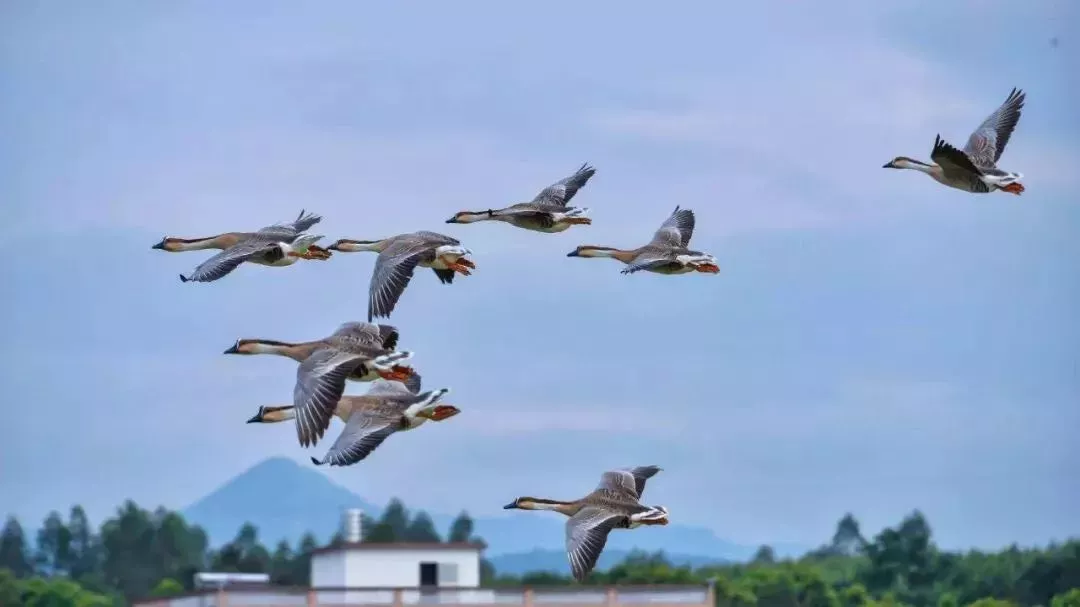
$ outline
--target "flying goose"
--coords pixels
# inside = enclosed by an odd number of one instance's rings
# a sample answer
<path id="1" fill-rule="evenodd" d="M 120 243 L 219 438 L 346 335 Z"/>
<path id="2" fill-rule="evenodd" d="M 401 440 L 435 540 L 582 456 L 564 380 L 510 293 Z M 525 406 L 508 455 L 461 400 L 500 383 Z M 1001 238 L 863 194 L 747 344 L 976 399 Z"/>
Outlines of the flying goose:
<path id="1" fill-rule="evenodd" d="M 506 505 L 503 509 L 544 510 L 556 511 L 570 518 L 566 524 L 566 547 L 573 577 L 580 582 L 592 571 L 606 543 L 608 535 L 612 529 L 630 529 L 645 525 L 668 525 L 668 510 L 662 506 L 646 506 L 639 503 L 646 481 L 662 469 L 656 466 L 644 466 L 604 472 L 597 488 L 585 497 L 571 501 L 563 501 L 531 497 L 520 497 Z"/>
<path id="2" fill-rule="evenodd" d="M 941 184 L 972 193 L 987 193 L 999 190 L 1019 195 L 1026 190 L 1019 180 L 1024 176 L 1020 173 L 1009 172 L 997 168 L 997 163 L 1003 153 L 1020 118 L 1026 93 L 1014 88 L 1004 103 L 991 114 L 970 136 L 963 150 L 959 150 L 937 135 L 931 154 L 932 165 L 900 155 L 882 167 L 885 168 L 916 170 L 927 174 Z"/>
<path id="3" fill-rule="evenodd" d="M 482 211 L 460 211 L 445 222 L 465 224 L 486 221 L 502 221 L 523 229 L 548 233 L 561 232 L 576 224 L 590 225 L 592 220 L 585 216 L 589 209 L 566 206 L 569 202 L 596 172 L 594 168 L 585 163 L 573 174 L 543 189 L 532 201 L 515 204 L 502 209 Z"/>
<path id="4" fill-rule="evenodd" d="M 375 370 L 380 375 L 395 374 L 394 365 L 412 357 L 412 352 L 395 351 L 378 341 L 379 332 L 366 323 L 345 323 L 332 335 L 325 339 L 306 356 L 298 366 L 293 395 L 293 401 L 298 439 L 301 445 L 305 447 L 316 444 L 323 436 L 335 409 L 344 392 L 346 381 L 360 374 L 365 375 L 360 366 Z M 241 346 L 236 344 L 235 349 L 239 351 Z"/>
<path id="5" fill-rule="evenodd" d="M 268 226 L 254 232 L 228 232 L 209 237 L 190 239 L 165 237 L 151 249 L 175 252 L 216 249 L 221 251 L 198 266 L 190 276 L 180 275 L 181 282 L 209 282 L 219 279 L 232 271 L 242 263 L 246 262 L 275 267 L 291 265 L 299 259 L 328 259 L 332 253 L 314 244 L 322 237 L 302 234 L 321 220 L 319 215 L 306 213 L 303 209 L 293 222 Z"/>
<path id="6" fill-rule="evenodd" d="M 368 322 L 377 317 L 389 317 L 410 280 L 417 266 L 431 268 L 443 284 L 452 283 L 455 272 L 468 276 L 476 265 L 464 256 L 471 254 L 457 239 L 430 231 L 419 231 L 374 241 L 341 239 L 327 248 L 334 251 L 349 252 L 369 251 L 378 253 L 369 288 Z"/>
<path id="7" fill-rule="evenodd" d="M 627 266 L 620 273 L 629 274 L 643 270 L 663 274 L 681 274 L 695 271 L 707 273 L 718 273 L 719 269 L 715 257 L 710 254 L 691 250 L 687 248 L 694 231 L 695 223 L 694 213 L 688 209 L 681 209 L 677 206 L 674 211 L 655 233 L 652 240 L 648 244 L 635 249 L 626 250 L 603 246 L 585 245 L 580 246 L 566 256 L 593 258 L 605 257 L 619 260 Z"/>
<path id="8" fill-rule="evenodd" d="M 365 458 L 393 433 L 414 429 L 428 420 L 442 421 L 458 414 L 460 410 L 451 405 L 437 403 L 448 392 L 447 388 L 421 393 L 421 376 L 413 374 L 405 383 L 377 379 L 364 396 L 342 396 L 332 413 L 347 424 L 331 448 L 322 459 L 311 458 L 316 465 L 347 466 L 357 463 Z M 249 419 L 247 423 L 273 423 L 295 418 L 295 406 L 261 406 L 255 416 Z"/>
<path id="9" fill-rule="evenodd" d="M 331 335 L 317 340 L 302 342 L 287 342 L 265 339 L 240 338 L 223 354 L 250 355 L 262 355 L 266 354 L 286 357 L 302 363 L 318 349 L 333 345 L 338 340 L 351 337 L 373 346 L 379 346 L 388 353 L 396 350 L 399 338 L 398 328 L 390 325 L 361 322 L 348 322 L 343 324 Z M 409 366 L 394 365 L 389 368 L 378 368 L 361 362 L 347 378 L 354 381 L 372 381 L 378 378 L 393 380 L 405 380 L 414 372 Z"/>

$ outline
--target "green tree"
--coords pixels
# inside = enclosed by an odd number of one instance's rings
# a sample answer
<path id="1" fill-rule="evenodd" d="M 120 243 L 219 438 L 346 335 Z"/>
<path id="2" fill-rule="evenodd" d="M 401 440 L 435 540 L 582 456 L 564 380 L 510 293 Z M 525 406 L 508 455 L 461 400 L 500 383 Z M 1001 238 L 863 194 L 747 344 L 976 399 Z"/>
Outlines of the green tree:
<path id="1" fill-rule="evenodd" d="M 33 569 L 29 555 L 25 535 L 22 527 L 15 517 L 9 517 L 0 533 L 0 568 L 6 569 L 19 578 L 27 577 L 32 574 Z"/>
<path id="2" fill-rule="evenodd" d="M 409 514 L 403 503 L 399 500 L 395 498 L 390 501 L 379 520 L 379 525 L 388 527 L 394 539 L 390 541 L 402 541 L 406 536 L 409 525 Z"/>
<path id="3" fill-rule="evenodd" d="M 48 515 L 37 535 L 37 551 L 35 557 L 37 569 L 42 575 L 48 576 L 66 574 L 71 563 L 71 534 L 58 512 L 52 511 Z"/>
<path id="4" fill-rule="evenodd" d="M 405 532 L 404 537 L 405 541 L 414 542 L 437 543 L 442 541 L 438 533 L 430 516 L 424 511 L 419 511 L 413 518 Z"/>
<path id="5" fill-rule="evenodd" d="M 66 564 L 66 568 L 71 578 L 76 580 L 85 585 L 90 577 L 97 578 L 99 585 L 101 576 L 100 549 L 92 527 L 87 518 L 85 512 L 81 506 L 75 504 L 70 511 L 67 526 L 70 537 L 69 552 L 70 562 Z"/>
<path id="6" fill-rule="evenodd" d="M 447 541 L 453 543 L 470 542 L 474 529 L 474 523 L 470 516 L 463 510 L 453 521 L 450 528 Z"/>
<path id="7" fill-rule="evenodd" d="M 152 516 L 154 538 L 152 549 L 152 557 L 158 566 L 157 575 L 161 578 L 169 578 L 180 581 L 187 588 L 191 587 L 194 574 L 206 565 L 206 556 L 208 541 L 205 533 L 200 527 L 188 525 L 183 516 L 175 512 L 160 508 Z"/>
<path id="8" fill-rule="evenodd" d="M 129 599 L 148 595 L 161 579 L 167 577 L 191 585 L 193 573 L 204 567 L 207 539 L 201 528 L 188 525 L 180 514 L 159 508 L 152 514 L 128 499 L 117 511 L 115 516 L 104 523 L 101 528 L 102 578 L 107 585 Z"/>
<path id="9" fill-rule="evenodd" d="M 318 549 L 318 543 L 314 536 L 309 532 L 303 535 L 296 551 L 296 554 L 292 561 L 291 573 L 291 577 L 296 585 L 304 586 L 309 584 L 311 556 L 314 550 Z"/>
<path id="10" fill-rule="evenodd" d="M 298 581 L 294 579 L 294 574 L 293 561 L 297 556 L 293 551 L 289 543 L 285 540 L 280 540 L 271 556 L 269 571 L 272 583 L 280 585 L 292 586 L 299 585 Z"/>
<path id="11" fill-rule="evenodd" d="M 900 600 L 925 604 L 932 601 L 933 585 L 938 575 L 936 550 L 931 541 L 931 530 L 926 520 L 920 512 L 916 511 L 904 518 L 896 528 L 887 528 L 877 535 L 872 542 L 866 545 L 864 551 L 870 563 L 863 575 L 864 584 L 873 594 L 881 594 L 890 591 L 898 592 Z"/>
<path id="12" fill-rule="evenodd" d="M 1053 597 L 1050 603 L 1050 607 L 1080 607 L 1080 587 L 1078 587 L 1057 595 Z"/>
<path id="13" fill-rule="evenodd" d="M 269 571 L 271 558 L 267 550 L 259 543 L 257 528 L 249 523 L 245 523 L 240 530 L 234 540 L 221 548 L 214 556 L 212 560 L 212 566 L 215 571 L 228 572 L 257 573 L 265 573 Z"/>
<path id="14" fill-rule="evenodd" d="M 179 582 L 171 578 L 162 578 L 157 584 L 151 592 L 149 596 L 158 597 L 167 597 L 184 593 L 184 586 Z"/>
<path id="15" fill-rule="evenodd" d="M 9 607 L 21 607 L 22 603 L 21 598 L 22 593 L 21 582 L 10 570 L 0 568 L 0 606 Z"/>
<path id="16" fill-rule="evenodd" d="M 859 523 L 851 513 L 846 513 L 838 523 L 831 542 L 830 547 L 833 554 L 845 556 L 853 556 L 862 552 L 867 544 L 861 533 Z"/>
<path id="17" fill-rule="evenodd" d="M 771 546 L 763 545 L 758 548 L 753 557 L 751 562 L 755 564 L 772 564 L 776 562 L 775 553 Z"/>
<path id="18" fill-rule="evenodd" d="M 980 599 L 969 604 L 967 607 L 1016 607 L 1016 603 L 1011 601 L 988 597 Z"/>
<path id="19" fill-rule="evenodd" d="M 945 592 L 940 595 L 937 602 L 937 607 L 959 607 L 959 602 L 955 594 L 951 592 Z"/>
<path id="20" fill-rule="evenodd" d="M 22 606 L 27 607 L 112 607 L 113 601 L 108 597 L 88 591 L 69 579 L 60 577 L 49 579 L 33 578 L 24 582 L 22 590 Z"/>
<path id="21" fill-rule="evenodd" d="M 844 607 L 863 607 L 873 604 L 873 599 L 864 586 L 859 583 L 855 583 L 843 590 L 840 594 L 840 604 Z"/>

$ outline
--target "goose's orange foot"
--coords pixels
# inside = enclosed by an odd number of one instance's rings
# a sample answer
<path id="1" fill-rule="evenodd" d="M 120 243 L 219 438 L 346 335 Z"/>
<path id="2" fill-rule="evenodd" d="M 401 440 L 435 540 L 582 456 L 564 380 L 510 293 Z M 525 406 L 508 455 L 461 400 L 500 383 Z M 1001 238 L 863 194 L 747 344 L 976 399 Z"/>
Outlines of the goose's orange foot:
<path id="1" fill-rule="evenodd" d="M 411 368 L 402 366 L 395 366 L 388 370 L 380 370 L 377 372 L 379 376 L 385 379 L 393 381 L 404 381 L 413 375 L 414 372 Z"/>
<path id="2" fill-rule="evenodd" d="M 591 218 L 585 217 L 572 217 L 568 218 L 564 218 L 564 222 L 571 225 L 591 225 L 592 221 Z"/>
<path id="3" fill-rule="evenodd" d="M 1013 194 L 1018 195 L 1025 191 L 1025 187 L 1021 183 L 1017 182 L 1014 182 L 1002 188 L 1002 190 Z"/>
<path id="4" fill-rule="evenodd" d="M 475 269 L 475 263 L 470 260 L 466 258 L 461 258 L 456 262 L 459 264 L 469 268 Z"/>
<path id="5" fill-rule="evenodd" d="M 700 264 L 695 268 L 698 272 L 709 273 L 719 273 L 719 267 L 714 264 Z"/>
<path id="6" fill-rule="evenodd" d="M 471 272 L 467 266 L 459 262 L 453 262 L 447 264 L 449 269 L 459 273 L 466 276 L 471 275 Z"/>
<path id="7" fill-rule="evenodd" d="M 328 250 L 324 248 L 312 245 L 302 256 L 302 258 L 310 260 L 325 260 L 331 257 L 332 253 Z"/>

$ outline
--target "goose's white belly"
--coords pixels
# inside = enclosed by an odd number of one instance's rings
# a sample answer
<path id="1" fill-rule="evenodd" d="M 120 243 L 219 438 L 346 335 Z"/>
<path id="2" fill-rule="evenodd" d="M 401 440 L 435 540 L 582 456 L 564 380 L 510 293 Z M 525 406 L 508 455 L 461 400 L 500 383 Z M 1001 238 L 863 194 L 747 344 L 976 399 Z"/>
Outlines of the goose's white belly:
<path id="1" fill-rule="evenodd" d="M 436 248 L 434 261 L 428 262 L 423 261 L 417 264 L 423 267 L 441 270 L 449 269 L 448 263 L 455 263 L 461 258 L 470 253 L 470 251 L 460 246 L 454 245 L 445 245 Z"/>

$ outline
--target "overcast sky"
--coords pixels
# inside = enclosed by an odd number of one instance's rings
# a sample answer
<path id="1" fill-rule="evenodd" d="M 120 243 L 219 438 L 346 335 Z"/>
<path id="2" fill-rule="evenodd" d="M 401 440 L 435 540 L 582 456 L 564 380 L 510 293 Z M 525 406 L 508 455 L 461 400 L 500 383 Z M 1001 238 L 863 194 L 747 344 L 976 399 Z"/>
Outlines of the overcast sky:
<path id="1" fill-rule="evenodd" d="M 290 425 L 244 425 L 258 405 L 289 402 L 296 365 L 283 359 L 222 356 L 238 336 L 300 341 L 322 337 L 346 320 L 363 320 L 373 255 L 351 254 L 281 269 L 246 267 L 213 284 L 181 284 L 178 279 L 208 255 L 149 250 L 164 235 L 195 237 L 289 221 L 304 207 L 326 217 L 315 230 L 328 238 L 374 239 L 424 228 L 454 235 L 475 252 L 476 272 L 445 287 L 428 271 L 418 272 L 392 318 L 428 387 L 448 386 L 462 416 L 389 441 L 362 465 L 325 472 L 376 504 L 396 496 L 434 511 L 492 514 L 517 494 L 578 497 L 609 467 L 663 465 L 648 498 L 671 509 L 673 520 L 706 525 L 733 542 L 820 542 L 844 512 L 853 511 L 870 533 L 920 507 L 946 547 L 1038 543 L 1079 533 L 1080 326 L 1080 237 L 1077 51 L 1080 10 L 1073 1 L 717 3 L 576 2 L 508 3 L 492 0 L 425 4 L 261 1 L 131 2 L 7 2 L 0 6 L 0 157 L 3 422 L 0 426 L 0 509 L 38 522 L 48 510 L 82 502 L 98 520 L 124 499 L 181 508 L 268 455 L 285 455 L 304 463 L 330 446 L 301 450 Z M 937 132 L 958 146 L 1016 85 L 1029 93 L 1022 120 L 1000 165 L 1025 174 L 1026 194 L 969 195 L 881 165 L 900 154 L 926 160 Z M 697 213 L 693 246 L 718 256 L 720 275 L 620 275 L 617 261 L 565 258 L 578 244 L 642 245 L 677 204 Z M 551 236 L 490 224 L 446 226 L 451 214 L 521 202 L 587 161 L 598 171 L 574 202 L 590 208 L 594 223 Z"/>

